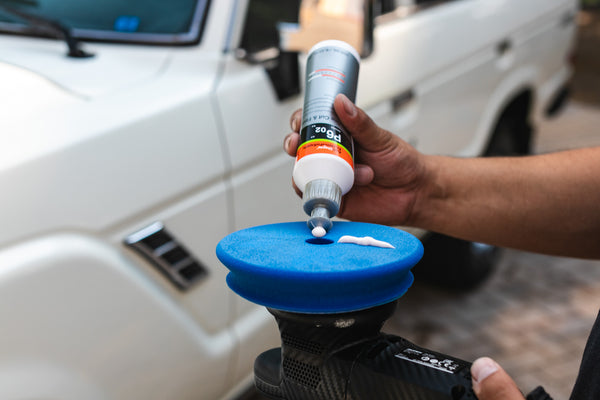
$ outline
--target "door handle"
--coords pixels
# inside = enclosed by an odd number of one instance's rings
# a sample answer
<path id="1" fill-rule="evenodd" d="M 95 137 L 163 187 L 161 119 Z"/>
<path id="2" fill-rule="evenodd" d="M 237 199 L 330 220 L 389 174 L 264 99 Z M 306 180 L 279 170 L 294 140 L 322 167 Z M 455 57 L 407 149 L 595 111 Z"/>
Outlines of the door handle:
<path id="1" fill-rule="evenodd" d="M 512 42 L 508 39 L 504 39 L 497 44 L 496 49 L 497 54 L 501 56 L 507 53 L 512 47 Z"/>
<path id="2" fill-rule="evenodd" d="M 573 11 L 569 11 L 565 13 L 561 17 L 560 21 L 560 25 L 563 27 L 567 27 L 571 25 L 575 22 L 576 18 L 576 13 Z"/>
<path id="3" fill-rule="evenodd" d="M 411 89 L 409 89 L 395 96 L 391 100 L 392 110 L 395 114 L 404 108 L 415 98 L 415 92 Z"/>

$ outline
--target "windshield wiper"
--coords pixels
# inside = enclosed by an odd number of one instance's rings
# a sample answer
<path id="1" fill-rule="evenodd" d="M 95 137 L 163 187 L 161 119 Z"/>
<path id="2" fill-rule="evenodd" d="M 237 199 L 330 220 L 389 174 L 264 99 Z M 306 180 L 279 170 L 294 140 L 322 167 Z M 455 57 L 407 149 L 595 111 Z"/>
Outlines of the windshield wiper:
<path id="1" fill-rule="evenodd" d="M 66 56 L 76 58 L 86 58 L 94 56 L 94 54 L 81 49 L 79 40 L 73 36 L 71 28 L 67 26 L 59 21 L 26 12 L 6 4 L 6 3 L 10 3 L 22 5 L 37 5 L 36 0 L 0 0 L 0 9 L 6 13 L 17 17 L 25 21 L 34 27 L 47 30 L 63 39 L 68 47 L 68 52 Z"/>

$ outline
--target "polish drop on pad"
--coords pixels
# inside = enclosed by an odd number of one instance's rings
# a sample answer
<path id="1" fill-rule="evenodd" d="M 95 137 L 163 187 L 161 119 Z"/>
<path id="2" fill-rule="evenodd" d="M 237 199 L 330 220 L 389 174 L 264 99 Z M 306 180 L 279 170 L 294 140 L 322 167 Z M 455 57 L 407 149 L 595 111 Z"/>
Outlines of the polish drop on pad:
<path id="1" fill-rule="evenodd" d="M 325 236 L 327 232 L 324 227 L 320 226 L 316 226 L 318 227 L 313 228 L 311 234 L 312 232 L 312 235 L 318 238 Z"/>

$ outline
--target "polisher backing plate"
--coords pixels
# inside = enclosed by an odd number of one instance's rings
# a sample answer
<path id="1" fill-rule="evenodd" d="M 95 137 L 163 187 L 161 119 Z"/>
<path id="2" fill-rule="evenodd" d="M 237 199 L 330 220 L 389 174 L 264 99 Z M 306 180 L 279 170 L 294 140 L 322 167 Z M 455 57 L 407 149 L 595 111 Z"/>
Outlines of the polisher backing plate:
<path id="1" fill-rule="evenodd" d="M 337 313 L 363 309 L 387 303 L 401 297 L 411 285 L 414 279 L 410 269 L 422 258 L 423 246 L 418 239 L 407 232 L 391 227 L 365 223 L 336 221 L 327 235 L 321 238 L 314 238 L 304 221 L 258 226 L 234 232 L 221 240 L 216 248 L 217 257 L 230 271 L 226 281 L 233 291 L 250 301 L 270 308 L 301 313 Z M 393 244 L 393 249 L 336 242 L 343 234 L 361 237 L 368 236 Z"/>

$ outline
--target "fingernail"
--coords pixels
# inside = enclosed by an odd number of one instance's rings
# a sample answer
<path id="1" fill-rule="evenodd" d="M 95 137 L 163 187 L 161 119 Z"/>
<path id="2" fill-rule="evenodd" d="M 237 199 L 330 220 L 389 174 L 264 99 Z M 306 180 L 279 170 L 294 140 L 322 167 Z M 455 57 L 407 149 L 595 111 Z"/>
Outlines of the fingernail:
<path id="1" fill-rule="evenodd" d="M 354 117 L 356 114 L 356 108 L 354 104 L 345 96 L 342 96 L 343 106 L 345 111 L 350 117 Z"/>
<path id="2" fill-rule="evenodd" d="M 291 125 L 292 131 L 297 132 L 298 132 L 298 119 L 296 118 L 294 118 Z"/>
<path id="3" fill-rule="evenodd" d="M 473 377 L 476 382 L 481 383 L 485 379 L 494 373 L 499 370 L 498 364 L 493 360 L 487 357 L 483 357 L 476 360 L 473 364 L 471 368 L 471 373 Z"/>
<path id="4" fill-rule="evenodd" d="M 289 146 L 291 139 L 291 137 L 289 136 L 285 138 L 284 143 L 284 150 L 287 152 L 289 150 Z"/>

